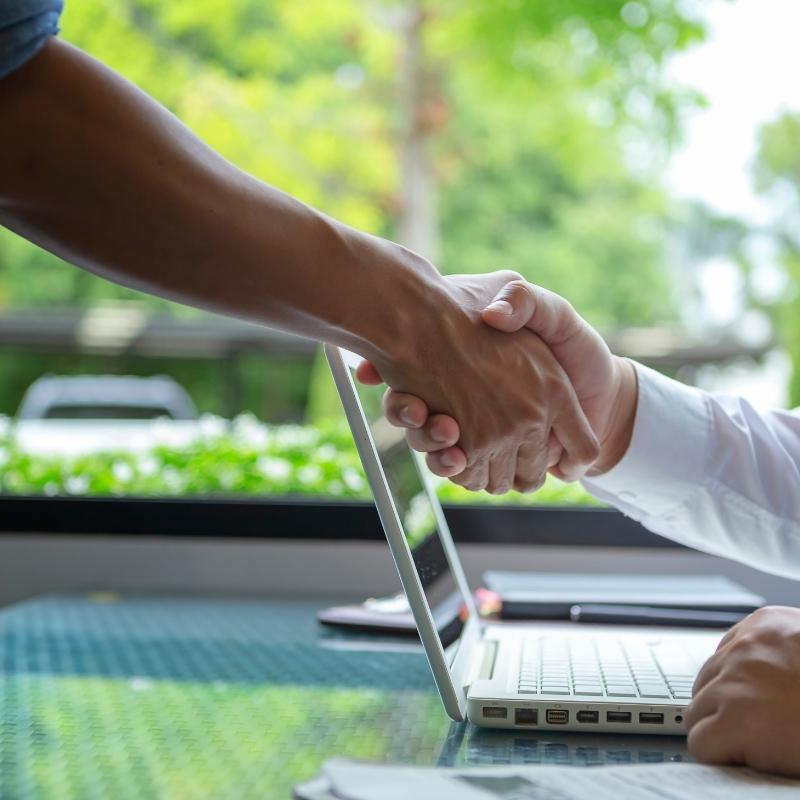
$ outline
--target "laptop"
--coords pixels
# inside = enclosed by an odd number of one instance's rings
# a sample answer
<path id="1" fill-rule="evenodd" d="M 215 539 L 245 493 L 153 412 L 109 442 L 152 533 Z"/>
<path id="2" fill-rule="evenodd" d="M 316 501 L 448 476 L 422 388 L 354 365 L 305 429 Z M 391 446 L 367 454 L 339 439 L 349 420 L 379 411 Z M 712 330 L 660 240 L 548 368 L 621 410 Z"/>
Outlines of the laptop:
<path id="1" fill-rule="evenodd" d="M 486 623 L 479 618 L 441 506 L 422 458 L 407 447 L 402 431 L 391 426 L 382 415 L 378 390 L 357 386 L 351 371 L 359 359 L 336 347 L 326 345 L 326 354 L 374 497 L 374 501 L 446 713 L 455 721 L 468 719 L 478 727 L 676 735 L 685 734 L 684 713 L 698 669 L 714 651 L 723 633 L 715 631 L 541 622 L 529 625 L 516 622 Z"/>

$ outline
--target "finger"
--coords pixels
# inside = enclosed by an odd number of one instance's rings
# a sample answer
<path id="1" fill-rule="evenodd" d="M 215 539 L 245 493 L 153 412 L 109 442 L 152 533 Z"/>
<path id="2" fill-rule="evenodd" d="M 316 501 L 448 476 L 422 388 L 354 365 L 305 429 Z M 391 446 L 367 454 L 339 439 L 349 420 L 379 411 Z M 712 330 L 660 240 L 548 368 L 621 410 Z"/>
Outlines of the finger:
<path id="1" fill-rule="evenodd" d="M 687 744 L 690 755 L 697 760 L 704 763 L 719 764 L 744 764 L 743 754 L 738 741 L 738 736 L 734 726 L 724 724 L 720 714 L 716 713 L 701 720 L 690 730 L 687 739 Z"/>
<path id="2" fill-rule="evenodd" d="M 690 729 L 697 724 L 704 718 L 714 714 L 719 710 L 720 686 L 720 680 L 713 683 L 707 684 L 704 688 L 693 692 L 693 697 L 686 709 L 684 713 L 687 726 Z"/>
<path id="3" fill-rule="evenodd" d="M 523 493 L 528 493 L 536 491 L 543 485 L 546 475 L 549 447 L 543 451 L 540 446 L 525 442 L 517 451 L 516 468 L 514 482 L 514 488 Z"/>
<path id="4" fill-rule="evenodd" d="M 428 416 L 428 409 L 424 402 L 416 396 L 388 389 L 384 395 L 383 400 L 383 408 L 386 419 L 394 426 L 404 428 L 419 428 L 426 423 Z"/>
<path id="5" fill-rule="evenodd" d="M 704 687 L 705 687 L 718 676 L 725 662 L 725 653 L 722 653 L 718 650 L 715 654 L 706 661 L 699 671 L 695 679 L 693 687 L 693 696 L 697 696 Z"/>
<path id="6" fill-rule="evenodd" d="M 467 466 L 462 472 L 455 476 L 451 477 L 451 481 L 471 491 L 480 491 L 486 488 L 488 482 L 489 470 L 488 461 L 485 459 L 471 466 Z"/>
<path id="7" fill-rule="evenodd" d="M 575 481 L 583 476 L 599 456 L 599 443 L 575 397 L 574 390 L 570 390 L 567 401 L 563 405 L 560 413 L 553 422 L 553 431 L 565 450 L 556 467 L 558 477 L 565 481 Z"/>
<path id="8" fill-rule="evenodd" d="M 534 298 L 530 291 L 527 282 L 515 280 L 508 283 L 499 291 L 492 301 L 482 312 L 482 317 L 485 323 L 499 330 L 506 332 L 513 332 L 519 330 L 527 324 L 534 312 Z"/>
<path id="9" fill-rule="evenodd" d="M 536 333 L 552 348 L 557 347 L 576 335 L 586 331 L 585 324 L 569 302 L 564 298 L 542 287 L 520 280 L 515 280 L 503 287 L 494 300 L 484 311 L 483 318 L 486 323 L 500 330 L 507 332 L 515 331 L 524 326 Z"/>
<path id="10" fill-rule="evenodd" d="M 380 385 L 384 382 L 376 367 L 372 363 L 367 360 L 362 360 L 358 365 L 355 372 L 358 381 L 366 385 Z"/>
<path id="11" fill-rule="evenodd" d="M 447 449 L 426 455 L 426 462 L 429 469 L 435 475 L 446 478 L 452 478 L 463 472 L 466 467 L 467 461 L 466 456 L 461 448 L 457 447 L 451 447 Z"/>
<path id="12" fill-rule="evenodd" d="M 446 415 L 437 414 L 429 417 L 426 423 L 420 428 L 409 430 L 406 437 L 409 444 L 414 450 L 427 453 L 445 450 L 456 444 L 460 437 L 459 425 L 453 419 Z"/>
<path id="13" fill-rule="evenodd" d="M 695 680 L 692 694 L 696 694 L 718 676 L 730 654 L 731 648 L 742 631 L 742 627 L 749 617 L 730 628 L 719 643 L 715 652 L 702 666 Z"/>
<path id="14" fill-rule="evenodd" d="M 563 453 L 563 448 L 552 430 L 548 441 L 547 454 L 547 468 L 548 470 L 557 465 Z"/>
<path id="15" fill-rule="evenodd" d="M 516 454 L 508 456 L 499 456 L 492 458 L 489 464 L 488 475 L 488 479 L 486 489 L 489 493 L 496 495 L 501 495 L 510 491 L 514 485 L 516 465 L 517 461 Z"/>

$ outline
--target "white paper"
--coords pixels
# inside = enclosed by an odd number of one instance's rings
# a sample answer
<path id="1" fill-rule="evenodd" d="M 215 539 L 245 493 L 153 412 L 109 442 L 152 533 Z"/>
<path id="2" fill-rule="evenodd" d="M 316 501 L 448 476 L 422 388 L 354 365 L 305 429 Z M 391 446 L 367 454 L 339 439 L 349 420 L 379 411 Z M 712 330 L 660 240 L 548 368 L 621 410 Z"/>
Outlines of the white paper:
<path id="1" fill-rule="evenodd" d="M 323 766 L 322 777 L 327 778 L 329 795 L 342 800 L 489 800 L 619 800 L 625 798 L 640 800 L 796 800 L 800 795 L 800 781 L 766 775 L 739 768 L 721 768 L 689 764 L 675 764 L 590 767 L 520 766 L 456 769 L 407 767 L 364 763 L 334 758 Z M 297 787 L 297 797 L 303 797 L 302 787 Z"/>

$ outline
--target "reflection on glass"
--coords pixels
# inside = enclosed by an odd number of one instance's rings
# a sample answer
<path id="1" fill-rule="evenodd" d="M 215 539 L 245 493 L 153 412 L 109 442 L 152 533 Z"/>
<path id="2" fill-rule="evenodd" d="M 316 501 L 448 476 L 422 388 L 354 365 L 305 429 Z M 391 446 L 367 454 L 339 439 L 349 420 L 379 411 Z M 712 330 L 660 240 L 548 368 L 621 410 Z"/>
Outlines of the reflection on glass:
<path id="1" fill-rule="evenodd" d="M 461 752 L 453 757 L 450 763 L 441 766 L 482 766 L 496 764 L 552 764 L 580 766 L 593 766 L 607 764 L 657 763 L 688 761 L 685 737 L 606 734 L 531 732 L 489 730 L 472 727 Z"/>

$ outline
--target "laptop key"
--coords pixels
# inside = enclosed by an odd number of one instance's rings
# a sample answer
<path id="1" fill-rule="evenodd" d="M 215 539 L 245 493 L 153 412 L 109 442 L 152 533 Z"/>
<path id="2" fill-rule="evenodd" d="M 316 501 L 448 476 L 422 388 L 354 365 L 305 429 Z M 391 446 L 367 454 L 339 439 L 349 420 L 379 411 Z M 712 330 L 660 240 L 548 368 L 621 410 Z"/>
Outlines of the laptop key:
<path id="1" fill-rule="evenodd" d="M 639 690 L 640 696 L 654 698 L 669 698 L 670 696 L 669 690 L 665 687 L 656 686 L 652 687 L 645 684 L 639 684 Z"/>
<path id="2" fill-rule="evenodd" d="M 637 695 L 636 691 L 631 687 L 619 687 L 611 685 L 606 687 L 606 692 L 609 697 L 636 697 Z"/>

